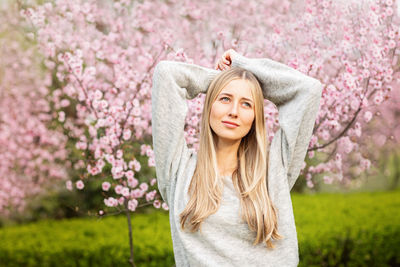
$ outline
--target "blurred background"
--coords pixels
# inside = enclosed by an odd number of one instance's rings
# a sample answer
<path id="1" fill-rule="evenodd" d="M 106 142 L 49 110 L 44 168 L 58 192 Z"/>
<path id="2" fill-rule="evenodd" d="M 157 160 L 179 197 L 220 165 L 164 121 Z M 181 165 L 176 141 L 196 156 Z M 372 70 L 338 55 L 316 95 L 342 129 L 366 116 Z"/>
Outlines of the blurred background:
<path id="1" fill-rule="evenodd" d="M 400 163 L 399 14 L 398 0 L 332 1 L 328 0 L 208 1 L 166 0 L 152 1 L 118 0 L 47 0 L 0 0 L 0 240 L 0 266 L 174 266 L 174 260 L 167 208 L 158 191 L 152 146 L 151 115 L 151 89 L 154 66 L 161 60 L 173 60 L 197 64 L 211 68 L 224 51 L 231 48 L 248 57 L 255 58 L 266 57 L 286 64 L 321 81 L 324 86 L 319 113 L 301 173 L 291 193 L 298 234 L 301 266 L 400 266 L 400 188 Z M 185 129 L 185 138 L 190 149 L 198 150 L 198 135 L 204 94 L 186 102 L 189 107 Z M 277 108 L 266 99 L 264 109 L 270 142 L 279 125 Z"/>

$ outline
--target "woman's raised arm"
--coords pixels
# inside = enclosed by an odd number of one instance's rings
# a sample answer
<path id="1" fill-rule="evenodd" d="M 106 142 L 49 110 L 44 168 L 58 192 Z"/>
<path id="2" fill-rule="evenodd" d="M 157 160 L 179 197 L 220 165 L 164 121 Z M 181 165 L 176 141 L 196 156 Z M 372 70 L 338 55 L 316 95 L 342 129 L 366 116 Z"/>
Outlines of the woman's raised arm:
<path id="1" fill-rule="evenodd" d="M 171 183 L 171 179 L 175 179 L 177 171 L 183 160 L 189 159 L 189 153 L 184 135 L 185 120 L 187 113 L 187 99 L 192 99 L 200 93 L 206 93 L 211 82 L 219 72 L 219 71 L 192 64 L 165 60 L 158 63 L 154 69 L 152 91 L 152 125 L 153 147 L 155 155 L 155 161 L 158 187 L 162 197 L 169 206 L 169 187 Z"/>
<path id="2" fill-rule="evenodd" d="M 306 154 L 319 108 L 323 86 L 318 80 L 308 76 L 286 65 L 267 58 L 248 58 L 241 55 L 233 50 L 230 50 L 231 67 L 237 66 L 251 71 L 260 81 L 264 97 L 274 103 L 278 107 L 280 128 L 275 134 L 272 144 L 277 141 L 281 147 L 283 167 L 285 166 L 287 173 L 289 190 L 291 190 L 297 179 Z"/>

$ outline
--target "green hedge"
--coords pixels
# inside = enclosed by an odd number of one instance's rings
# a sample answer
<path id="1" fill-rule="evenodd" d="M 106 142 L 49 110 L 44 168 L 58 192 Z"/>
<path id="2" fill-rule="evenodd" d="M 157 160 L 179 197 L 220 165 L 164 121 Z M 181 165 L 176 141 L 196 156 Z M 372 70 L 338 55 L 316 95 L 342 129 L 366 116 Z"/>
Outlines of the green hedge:
<path id="1" fill-rule="evenodd" d="M 0 230 L 0 266 L 58 266 L 129 266 L 128 261 L 130 255 L 127 218 L 123 216 L 112 216 L 99 219 L 94 218 L 84 219 L 71 219 L 59 221 L 48 220 L 21 226 L 9 227 Z M 133 215 L 132 221 L 135 262 L 137 266 L 172 266 L 174 262 L 171 237 L 167 212 L 156 212 L 151 214 Z"/>
<path id="2" fill-rule="evenodd" d="M 338 194 L 304 195 L 296 195 L 292 197 L 299 242 L 300 258 L 300 266 L 400 266 L 400 190 L 385 192 Z"/>
<path id="3" fill-rule="evenodd" d="M 302 195 L 293 194 L 292 198 L 298 234 L 300 254 L 300 266 L 400 266 L 400 190 L 392 192 L 376 193 Z M 0 229 L 0 266 L 128 266 L 129 250 L 127 220 L 123 215 L 99 219 L 77 219 L 58 221 L 47 221 L 19 226 L 8 227 Z M 174 260 L 167 211 L 148 214 L 135 214 L 132 220 L 134 237 L 134 248 L 136 266 L 174 266 Z"/>

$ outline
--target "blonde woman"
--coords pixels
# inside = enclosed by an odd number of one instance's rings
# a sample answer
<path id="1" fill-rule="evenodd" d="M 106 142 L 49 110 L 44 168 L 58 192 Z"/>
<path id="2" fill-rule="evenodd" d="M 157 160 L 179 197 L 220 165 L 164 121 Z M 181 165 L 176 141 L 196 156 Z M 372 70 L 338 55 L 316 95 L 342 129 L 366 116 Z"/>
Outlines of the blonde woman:
<path id="1" fill-rule="evenodd" d="M 171 230 L 176 266 L 275 266 L 297 266 L 299 261 L 297 237 L 290 192 L 298 176 L 305 157 L 319 107 L 323 87 L 319 81 L 285 65 L 266 58 L 248 58 L 231 49 L 226 51 L 216 65 L 216 70 L 192 64 L 170 61 L 160 61 L 154 69 L 152 95 L 152 128 L 158 186 L 163 199 L 169 206 Z M 188 149 L 184 134 L 185 118 L 188 110 L 186 100 L 195 98 L 200 92 L 206 95 L 200 126 L 199 153 Z M 265 124 L 264 110 L 264 98 L 273 102 L 278 107 L 280 128 L 269 145 Z"/>

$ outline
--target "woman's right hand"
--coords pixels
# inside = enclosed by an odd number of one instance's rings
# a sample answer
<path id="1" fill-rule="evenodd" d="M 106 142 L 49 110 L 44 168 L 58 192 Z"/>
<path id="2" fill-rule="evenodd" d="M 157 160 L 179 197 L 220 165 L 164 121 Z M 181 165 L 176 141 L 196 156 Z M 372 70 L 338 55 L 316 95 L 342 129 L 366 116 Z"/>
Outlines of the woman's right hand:
<path id="1" fill-rule="evenodd" d="M 232 56 L 233 52 L 237 52 L 236 51 L 232 49 L 227 49 L 229 50 L 226 50 L 216 64 L 215 67 L 218 71 L 218 69 L 221 70 L 221 71 L 230 69 L 232 62 Z"/>

